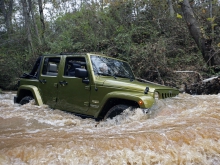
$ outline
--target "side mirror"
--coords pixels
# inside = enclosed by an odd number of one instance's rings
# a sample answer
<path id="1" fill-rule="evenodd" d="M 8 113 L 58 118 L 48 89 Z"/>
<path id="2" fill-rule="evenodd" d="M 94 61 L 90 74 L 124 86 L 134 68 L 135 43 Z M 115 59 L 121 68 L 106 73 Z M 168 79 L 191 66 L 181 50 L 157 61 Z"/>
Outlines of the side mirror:
<path id="1" fill-rule="evenodd" d="M 87 78 L 88 76 L 88 71 L 86 69 L 82 68 L 76 68 L 75 71 L 75 77 L 83 78 Z"/>
<path id="2" fill-rule="evenodd" d="M 75 77 L 77 77 L 82 78 L 82 82 L 86 84 L 89 84 L 88 73 L 88 71 L 86 69 L 82 68 L 76 68 L 75 71 Z"/>

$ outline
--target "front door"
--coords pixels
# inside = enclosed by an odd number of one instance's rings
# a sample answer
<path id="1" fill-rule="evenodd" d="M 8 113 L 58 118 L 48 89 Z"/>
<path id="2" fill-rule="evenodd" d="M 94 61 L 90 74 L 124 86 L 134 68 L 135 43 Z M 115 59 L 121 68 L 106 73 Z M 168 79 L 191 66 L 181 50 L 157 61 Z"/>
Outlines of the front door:
<path id="1" fill-rule="evenodd" d="M 40 91 L 43 101 L 43 103 L 48 105 L 52 108 L 54 108 L 57 100 L 58 84 L 58 72 L 60 61 L 60 57 L 44 57 L 43 61 L 43 65 L 40 72 L 39 77 L 39 87 Z"/>
<path id="2" fill-rule="evenodd" d="M 59 78 L 58 96 L 57 101 L 56 108 L 77 113 L 83 113 L 87 111 L 89 107 L 90 89 L 90 85 L 82 82 L 82 78 L 75 77 L 75 69 L 78 68 L 83 68 L 87 69 L 86 62 L 84 57 L 66 57 L 65 66 L 63 76 Z"/>

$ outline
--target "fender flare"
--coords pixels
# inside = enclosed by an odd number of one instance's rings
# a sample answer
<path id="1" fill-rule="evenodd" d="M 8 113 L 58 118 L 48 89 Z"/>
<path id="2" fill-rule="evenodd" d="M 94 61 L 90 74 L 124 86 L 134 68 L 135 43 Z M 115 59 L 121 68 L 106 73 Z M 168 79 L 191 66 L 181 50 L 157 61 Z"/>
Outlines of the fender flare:
<path id="1" fill-rule="evenodd" d="M 21 85 L 18 90 L 17 95 L 19 98 L 19 93 L 23 90 L 27 90 L 31 92 L 35 100 L 36 104 L 40 106 L 43 105 L 43 102 L 39 91 L 37 87 L 32 85 Z"/>
<path id="2" fill-rule="evenodd" d="M 137 102 L 138 104 L 141 99 L 143 102 L 143 104 L 138 106 L 140 106 L 140 108 L 144 108 L 142 109 L 153 107 L 151 106 L 155 103 L 155 99 L 150 95 L 143 95 L 139 93 L 133 92 L 116 91 L 112 92 L 111 92 L 106 95 L 105 96 L 102 100 L 100 104 L 101 105 L 103 105 L 99 108 L 101 109 L 95 114 L 95 118 L 96 117 L 100 114 L 103 109 L 104 106 L 109 99 L 115 98 L 128 100 Z"/>

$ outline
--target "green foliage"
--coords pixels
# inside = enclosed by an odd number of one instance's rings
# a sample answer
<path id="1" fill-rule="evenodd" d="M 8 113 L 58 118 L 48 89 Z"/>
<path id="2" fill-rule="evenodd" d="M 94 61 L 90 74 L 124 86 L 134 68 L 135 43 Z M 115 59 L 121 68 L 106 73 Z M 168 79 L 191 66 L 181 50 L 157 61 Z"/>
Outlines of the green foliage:
<path id="1" fill-rule="evenodd" d="M 1 79 L 0 84 L 0 86 L 5 89 L 8 89 L 13 88 L 13 79 L 15 76 L 19 76 L 17 74 L 18 69 L 17 66 L 12 59 L 10 61 L 9 58 L 5 57 L 1 57 L 0 66 L 0 81 Z"/>
<path id="2" fill-rule="evenodd" d="M 24 72 L 29 72 L 38 56 L 45 53 L 76 52 L 101 52 L 111 56 L 127 60 L 131 65 L 135 72 L 137 77 L 141 77 L 150 80 L 160 82 L 168 75 L 172 75 L 172 70 L 204 70 L 206 66 L 200 53 L 195 43 L 189 33 L 186 25 L 184 19 L 178 19 L 183 15 L 180 8 L 177 4 L 173 4 L 174 9 L 178 17 L 171 18 L 168 9 L 167 1 L 155 0 L 141 0 L 137 1 L 129 0 L 111 0 L 107 1 L 102 1 L 81 4 L 75 10 L 61 14 L 53 20 L 49 20 L 45 21 L 46 29 L 45 34 L 45 38 L 40 38 L 43 42 L 39 44 L 39 37 L 35 35 L 36 30 L 32 21 L 30 28 L 32 33 L 33 51 L 29 52 L 26 33 L 21 22 L 14 22 L 13 33 L 8 33 L 5 31 L 0 31 L 0 53 L 0 88 L 12 88 L 19 76 Z M 220 15 L 218 11 L 219 7 L 217 4 L 213 4 L 213 14 L 215 17 L 210 17 L 208 12 L 203 10 L 208 8 L 207 4 L 201 5 L 195 4 L 194 9 L 199 20 L 203 24 L 203 28 L 209 38 L 214 29 L 214 38 L 213 43 L 215 51 L 219 53 L 220 31 Z M 42 32 L 39 14 L 35 9 L 36 24 L 40 35 Z M 53 4 L 53 6 L 59 8 L 60 4 Z M 22 9 L 17 6 L 16 10 Z"/>

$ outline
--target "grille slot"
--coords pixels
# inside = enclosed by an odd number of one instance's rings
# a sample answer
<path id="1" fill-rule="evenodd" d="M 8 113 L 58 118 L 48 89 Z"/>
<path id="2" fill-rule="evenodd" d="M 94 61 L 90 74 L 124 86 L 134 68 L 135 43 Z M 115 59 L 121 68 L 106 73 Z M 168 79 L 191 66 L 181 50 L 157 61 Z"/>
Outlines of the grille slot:
<path id="1" fill-rule="evenodd" d="M 175 95 L 171 93 L 161 93 L 161 98 L 164 99 L 169 97 L 173 97 Z"/>

